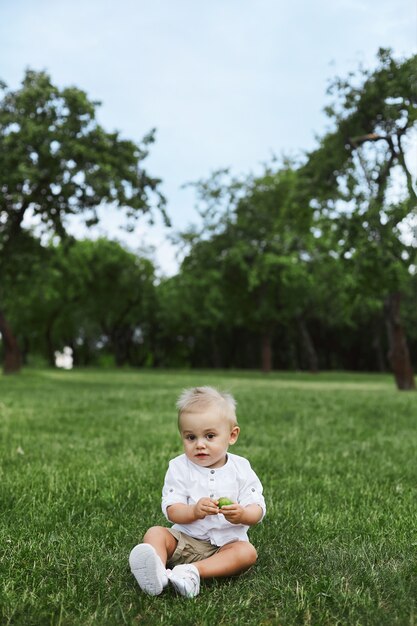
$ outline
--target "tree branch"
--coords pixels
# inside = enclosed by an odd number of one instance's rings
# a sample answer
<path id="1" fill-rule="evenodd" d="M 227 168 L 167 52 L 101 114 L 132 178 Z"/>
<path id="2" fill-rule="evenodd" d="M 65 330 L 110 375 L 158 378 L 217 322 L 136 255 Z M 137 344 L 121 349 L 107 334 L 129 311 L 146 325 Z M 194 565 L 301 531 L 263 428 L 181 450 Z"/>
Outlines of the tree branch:
<path id="1" fill-rule="evenodd" d="M 411 199 L 412 197 L 416 203 L 417 201 L 417 194 L 414 188 L 413 184 L 413 180 L 410 172 L 406 164 L 404 152 L 401 141 L 401 137 L 403 136 L 403 133 L 398 134 L 398 149 L 397 156 L 399 164 L 402 168 L 406 177 L 407 186 Z"/>
<path id="2" fill-rule="evenodd" d="M 374 142 L 382 140 L 388 141 L 388 138 L 386 136 L 380 135 L 376 133 L 367 133 L 369 134 L 349 138 L 349 143 L 356 149 L 359 145 L 368 141 Z"/>

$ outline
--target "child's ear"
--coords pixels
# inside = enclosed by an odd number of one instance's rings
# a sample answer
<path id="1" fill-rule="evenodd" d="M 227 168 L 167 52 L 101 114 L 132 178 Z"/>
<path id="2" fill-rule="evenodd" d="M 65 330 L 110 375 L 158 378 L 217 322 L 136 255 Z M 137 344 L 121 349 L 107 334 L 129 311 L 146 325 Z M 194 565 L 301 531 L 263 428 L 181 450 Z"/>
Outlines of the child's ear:
<path id="1" fill-rule="evenodd" d="M 229 443 L 231 445 L 233 445 L 237 440 L 240 432 L 240 428 L 237 426 L 235 426 L 232 430 L 230 434 Z"/>

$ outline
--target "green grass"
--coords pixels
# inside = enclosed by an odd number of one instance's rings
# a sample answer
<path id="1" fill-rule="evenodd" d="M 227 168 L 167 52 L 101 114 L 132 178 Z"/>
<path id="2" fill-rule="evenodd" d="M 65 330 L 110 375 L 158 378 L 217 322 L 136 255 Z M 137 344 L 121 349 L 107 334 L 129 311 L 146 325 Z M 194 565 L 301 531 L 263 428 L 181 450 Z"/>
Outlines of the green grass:
<path id="1" fill-rule="evenodd" d="M 246 372 L 52 371 L 44 370 L 0 379 L 0 623 L 21 625 L 116 626 L 123 624 L 211 625 L 312 624 L 412 626 L 416 623 L 417 573 L 417 394 L 396 392 L 391 377 L 353 374 L 273 374 L 269 376 Z M 142 594 L 129 572 L 128 553 L 150 525 L 165 523 L 160 508 L 161 487 L 169 458 L 181 453 L 174 405 L 181 388 L 196 384 L 215 384 L 236 394 L 242 436 L 232 451 L 248 457 L 263 483 L 268 507 L 267 518 L 249 533 L 260 554 L 257 565 L 242 577 L 203 584 L 201 593 L 194 601 L 175 596 L 171 589 L 155 599 Z"/>

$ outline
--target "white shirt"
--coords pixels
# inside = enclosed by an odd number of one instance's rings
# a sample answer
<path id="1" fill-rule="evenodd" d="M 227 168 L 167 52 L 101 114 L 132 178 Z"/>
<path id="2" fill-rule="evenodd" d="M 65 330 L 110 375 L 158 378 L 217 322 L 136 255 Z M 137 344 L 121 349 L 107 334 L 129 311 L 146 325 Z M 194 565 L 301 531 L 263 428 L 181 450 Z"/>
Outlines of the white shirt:
<path id="1" fill-rule="evenodd" d="M 215 499 L 225 497 L 244 506 L 251 504 L 258 504 L 262 509 L 264 518 L 266 509 L 262 485 L 247 459 L 237 455 L 228 453 L 226 464 L 221 467 L 212 469 L 200 466 L 192 462 L 183 454 L 171 460 L 166 475 L 162 495 L 162 511 L 169 521 L 167 510 L 168 506 L 179 503 L 188 504 L 195 504 L 201 497 L 209 497 Z M 249 526 L 241 524 L 233 524 L 227 521 L 220 512 L 218 515 L 210 515 L 189 524 L 174 524 L 172 528 L 183 532 L 195 538 L 208 541 L 214 545 L 221 546 L 236 540 L 248 541 L 247 531 Z"/>

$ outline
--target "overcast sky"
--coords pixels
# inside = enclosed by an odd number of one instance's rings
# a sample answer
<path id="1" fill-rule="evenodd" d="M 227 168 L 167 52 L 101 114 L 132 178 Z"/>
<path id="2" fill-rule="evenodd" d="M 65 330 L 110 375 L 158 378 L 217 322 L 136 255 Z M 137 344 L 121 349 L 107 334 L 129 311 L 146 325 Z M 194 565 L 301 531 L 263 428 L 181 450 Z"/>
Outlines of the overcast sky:
<path id="1" fill-rule="evenodd" d="M 183 183 L 206 177 L 219 167 L 230 167 L 235 174 L 254 172 L 274 154 L 296 154 L 315 146 L 315 137 L 324 131 L 326 119 L 322 111 L 327 101 L 325 93 L 329 79 L 354 69 L 361 63 L 368 67 L 375 67 L 378 47 L 391 47 L 398 56 L 409 56 L 417 51 L 417 4 L 412 0 L 209 0 L 0 0 L 0 78 L 13 88 L 19 87 L 25 68 L 46 69 L 58 86 L 75 85 L 85 90 L 91 99 L 102 101 L 98 117 L 107 130 L 120 130 L 123 136 L 138 141 L 153 127 L 157 128 L 156 141 L 145 164 L 150 173 L 163 179 L 163 191 L 169 200 L 167 209 L 176 230 L 197 221 L 192 191 L 181 189 Z M 123 240 L 134 248 L 143 243 L 156 246 L 156 260 L 166 274 L 175 271 L 172 248 L 165 240 L 165 231 L 160 223 L 150 229 L 142 219 L 134 234 L 128 237 L 117 229 L 118 219 L 112 210 L 103 213 L 102 232 Z"/>

